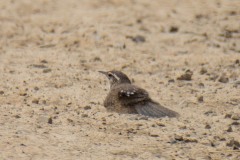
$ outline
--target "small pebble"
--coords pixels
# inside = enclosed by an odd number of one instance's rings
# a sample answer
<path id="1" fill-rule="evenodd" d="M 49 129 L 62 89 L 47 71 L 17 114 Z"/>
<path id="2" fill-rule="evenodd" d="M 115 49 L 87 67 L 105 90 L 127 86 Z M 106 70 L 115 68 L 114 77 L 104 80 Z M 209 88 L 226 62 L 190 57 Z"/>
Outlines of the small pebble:
<path id="1" fill-rule="evenodd" d="M 203 101 L 203 96 L 200 96 L 197 98 L 198 102 L 203 102 L 204 100 Z"/>
<path id="2" fill-rule="evenodd" d="M 197 139 L 191 138 L 185 138 L 184 141 L 188 143 L 197 143 L 199 141 Z"/>
<path id="3" fill-rule="evenodd" d="M 40 89 L 38 87 L 34 87 L 34 90 L 37 91 Z"/>
<path id="4" fill-rule="evenodd" d="M 193 72 L 191 70 L 187 70 L 186 72 L 185 70 L 185 73 L 176 79 L 178 80 L 182 80 L 191 81 L 192 79 Z"/>
<path id="5" fill-rule="evenodd" d="M 46 63 L 44 64 L 48 63 L 46 60 L 42 60 L 39 62 L 44 63 Z"/>
<path id="6" fill-rule="evenodd" d="M 86 106 L 85 105 L 84 110 L 90 110 L 91 108 L 91 106 Z"/>
<path id="7" fill-rule="evenodd" d="M 21 116 L 20 115 L 16 115 L 13 117 L 17 118 L 21 118 Z"/>
<path id="8" fill-rule="evenodd" d="M 174 139 L 178 141 L 183 141 L 184 140 L 182 136 L 178 135 L 175 135 Z"/>
<path id="9" fill-rule="evenodd" d="M 131 37 L 132 41 L 136 43 L 142 43 L 146 41 L 144 36 L 138 35 L 134 37 Z"/>
<path id="10" fill-rule="evenodd" d="M 37 104 L 39 104 L 39 100 L 38 99 L 34 99 L 33 101 L 32 99 L 32 103 Z"/>
<path id="11" fill-rule="evenodd" d="M 48 69 L 44 69 L 43 72 L 44 73 L 48 73 L 52 71 L 51 69 L 47 68 Z"/>
<path id="12" fill-rule="evenodd" d="M 28 94 L 25 92 L 20 92 L 19 95 L 22 96 L 26 96 Z"/>
<path id="13" fill-rule="evenodd" d="M 233 131 L 231 126 L 230 125 L 226 131 L 228 132 L 232 132 Z"/>
<path id="14" fill-rule="evenodd" d="M 68 118 L 67 120 L 69 123 L 73 123 L 74 121 L 73 120 Z"/>
<path id="15" fill-rule="evenodd" d="M 207 73 L 207 69 L 203 67 L 202 69 L 201 67 L 200 74 L 202 75 L 206 73 Z"/>
<path id="16" fill-rule="evenodd" d="M 165 124 L 164 124 L 160 122 L 156 122 L 156 126 L 157 125 L 161 127 L 165 127 Z"/>
<path id="17" fill-rule="evenodd" d="M 153 134 L 153 133 L 149 135 L 152 137 L 159 137 L 159 135 L 157 134 Z"/>
<path id="18" fill-rule="evenodd" d="M 84 118 L 89 117 L 87 116 L 89 115 L 85 114 L 80 115 Z"/>
<path id="19" fill-rule="evenodd" d="M 211 127 L 208 123 L 205 127 L 205 129 L 211 129 Z"/>
<path id="20" fill-rule="evenodd" d="M 234 151 L 235 150 L 239 150 L 240 148 L 240 143 L 237 141 L 233 139 L 231 140 L 226 144 L 228 147 L 232 147 Z"/>
<path id="21" fill-rule="evenodd" d="M 52 124 L 53 122 L 52 118 L 51 116 L 48 120 L 48 124 Z"/>
<path id="22" fill-rule="evenodd" d="M 170 79 L 169 81 L 168 79 L 168 83 L 174 83 L 176 81 L 174 79 Z"/>
<path id="23" fill-rule="evenodd" d="M 233 121 L 231 125 L 240 125 L 240 123 L 236 121 L 234 121 L 234 123 Z"/>
<path id="24" fill-rule="evenodd" d="M 223 75 L 219 78 L 219 80 L 218 81 L 222 83 L 228 83 L 229 81 L 228 77 L 227 77 Z"/>
<path id="25" fill-rule="evenodd" d="M 97 57 L 96 57 L 92 60 L 96 62 L 98 61 L 101 62 L 102 61 L 101 58 Z"/>
<path id="26" fill-rule="evenodd" d="M 232 120 L 240 120 L 240 114 L 233 114 L 231 117 Z"/>
<path id="27" fill-rule="evenodd" d="M 225 115 L 225 118 L 231 118 L 232 116 L 232 114 L 228 113 Z"/>
<path id="28" fill-rule="evenodd" d="M 209 75 L 209 80 L 216 81 L 216 80 L 219 76 L 215 74 L 211 74 L 213 75 Z"/>
<path id="29" fill-rule="evenodd" d="M 217 116 L 216 112 L 215 112 L 211 110 L 208 111 L 204 113 L 206 116 Z"/>
<path id="30" fill-rule="evenodd" d="M 171 26 L 169 30 L 170 33 L 174 33 L 178 32 L 179 28 L 175 26 Z"/>

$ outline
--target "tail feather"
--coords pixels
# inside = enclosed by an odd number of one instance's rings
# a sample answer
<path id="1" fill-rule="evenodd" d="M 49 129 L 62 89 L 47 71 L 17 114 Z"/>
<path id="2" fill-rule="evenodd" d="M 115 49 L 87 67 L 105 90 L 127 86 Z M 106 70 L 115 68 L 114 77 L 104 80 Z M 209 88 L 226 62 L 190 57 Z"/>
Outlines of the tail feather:
<path id="1" fill-rule="evenodd" d="M 178 113 L 167 108 L 160 105 L 160 104 L 153 102 L 144 102 L 146 103 L 137 104 L 136 103 L 135 108 L 138 113 L 146 116 L 159 118 L 162 117 L 176 117 L 180 115 Z"/>

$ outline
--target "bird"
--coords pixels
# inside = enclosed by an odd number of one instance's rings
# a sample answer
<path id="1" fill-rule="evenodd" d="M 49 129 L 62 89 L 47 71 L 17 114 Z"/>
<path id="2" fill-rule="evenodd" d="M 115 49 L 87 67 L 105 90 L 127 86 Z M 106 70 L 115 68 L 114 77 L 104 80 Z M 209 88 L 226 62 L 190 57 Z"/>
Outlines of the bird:
<path id="1" fill-rule="evenodd" d="M 110 71 L 98 71 L 103 74 L 107 77 L 110 82 L 110 90 L 104 101 L 104 106 L 108 112 L 115 112 L 123 114 L 138 114 L 149 117 L 157 118 L 166 117 L 170 117 L 170 118 L 179 116 L 179 113 L 176 112 L 165 107 L 151 99 L 148 92 L 144 89 L 132 84 L 130 80 L 127 75 L 120 71 L 114 70 Z"/>

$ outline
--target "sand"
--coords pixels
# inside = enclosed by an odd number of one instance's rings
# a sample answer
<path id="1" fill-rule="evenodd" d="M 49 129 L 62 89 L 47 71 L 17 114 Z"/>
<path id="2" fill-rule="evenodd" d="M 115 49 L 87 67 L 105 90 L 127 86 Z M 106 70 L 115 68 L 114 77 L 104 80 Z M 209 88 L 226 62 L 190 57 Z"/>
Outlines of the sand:
<path id="1" fill-rule="evenodd" d="M 159 1 L 137 0 L 60 0 L 56 1 L 40 0 L 36 1 L 28 0 L 0 1 L 0 136 L 0 159 L 12 160 L 47 159 L 51 160 L 96 159 L 184 159 L 193 160 L 204 159 L 208 160 L 215 159 L 240 159 L 240 38 L 240 4 L 238 0 L 180 0 Z M 154 100 L 182 115 L 178 118 L 168 118 L 154 119 L 135 115 L 112 113 L 107 112 L 102 103 L 109 90 L 109 84 L 106 78 L 97 72 L 101 70 L 106 71 L 115 69 L 121 70 L 134 80 L 134 84 L 146 89 Z"/>

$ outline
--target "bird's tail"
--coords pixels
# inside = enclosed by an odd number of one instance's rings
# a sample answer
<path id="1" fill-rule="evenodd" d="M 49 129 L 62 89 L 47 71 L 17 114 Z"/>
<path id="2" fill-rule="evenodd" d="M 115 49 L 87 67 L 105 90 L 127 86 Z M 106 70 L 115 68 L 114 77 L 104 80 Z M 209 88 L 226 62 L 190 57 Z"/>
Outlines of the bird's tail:
<path id="1" fill-rule="evenodd" d="M 138 113 L 146 116 L 158 118 L 163 117 L 178 117 L 179 115 L 178 113 L 167 108 L 155 102 L 151 101 L 145 101 L 147 102 L 137 104 L 136 103 L 135 108 Z"/>

